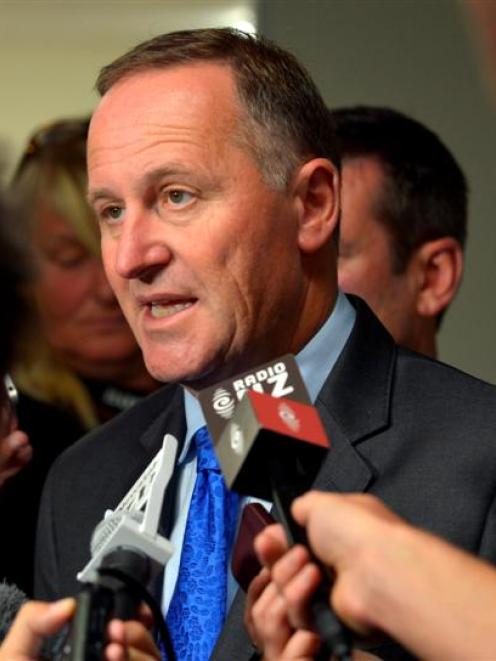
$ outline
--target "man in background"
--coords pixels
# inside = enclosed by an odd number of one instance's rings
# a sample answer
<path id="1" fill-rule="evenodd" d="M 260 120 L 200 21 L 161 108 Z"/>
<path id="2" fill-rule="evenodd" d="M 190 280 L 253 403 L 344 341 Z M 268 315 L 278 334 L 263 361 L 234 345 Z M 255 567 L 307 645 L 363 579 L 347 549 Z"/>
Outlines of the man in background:
<path id="1" fill-rule="evenodd" d="M 467 184 L 463 173 L 453 156 L 435 133 L 417 121 L 391 109 L 368 106 L 358 106 L 334 110 L 330 113 L 339 138 L 342 163 L 342 211 L 338 268 L 339 284 L 343 291 L 362 296 L 399 344 L 432 357 L 437 357 L 436 336 L 444 314 L 457 292 L 462 276 L 467 217 Z"/>

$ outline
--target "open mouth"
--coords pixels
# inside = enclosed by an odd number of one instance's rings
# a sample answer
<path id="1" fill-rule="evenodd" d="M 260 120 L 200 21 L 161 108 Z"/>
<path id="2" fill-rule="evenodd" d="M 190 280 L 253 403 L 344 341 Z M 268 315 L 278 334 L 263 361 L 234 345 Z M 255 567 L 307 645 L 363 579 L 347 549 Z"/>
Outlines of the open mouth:
<path id="1" fill-rule="evenodd" d="M 183 311 L 195 305 L 196 299 L 191 299 L 193 300 L 162 302 L 152 302 L 149 306 L 151 316 L 156 319 L 168 317 Z"/>

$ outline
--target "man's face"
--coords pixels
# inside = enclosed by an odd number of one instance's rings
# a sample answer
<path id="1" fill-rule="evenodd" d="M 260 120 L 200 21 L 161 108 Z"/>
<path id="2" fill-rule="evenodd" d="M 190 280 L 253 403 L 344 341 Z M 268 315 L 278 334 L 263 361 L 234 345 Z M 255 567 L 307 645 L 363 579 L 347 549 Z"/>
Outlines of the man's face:
<path id="1" fill-rule="evenodd" d="M 370 306 L 398 343 L 410 346 L 414 345 L 413 335 L 415 326 L 413 320 L 416 314 L 415 289 L 407 271 L 401 274 L 395 274 L 392 267 L 391 240 L 384 225 L 377 219 L 377 203 L 383 183 L 383 171 L 381 166 L 374 158 L 358 157 L 343 161 L 342 171 L 342 209 L 338 266 L 338 279 L 340 288 L 345 292 L 355 294 L 363 298 Z"/>
<path id="2" fill-rule="evenodd" d="M 148 369 L 157 378 L 164 381 L 189 381 L 199 386 L 210 383 L 288 351 L 305 285 L 298 254 L 296 210 L 289 193 L 272 190 L 264 183 L 251 153 L 235 139 L 242 119 L 230 68 L 216 64 L 203 63 L 142 72 L 121 80 L 104 96 L 92 121 L 88 142 L 89 196 L 101 224 L 103 257 L 106 273 L 143 352 Z"/>

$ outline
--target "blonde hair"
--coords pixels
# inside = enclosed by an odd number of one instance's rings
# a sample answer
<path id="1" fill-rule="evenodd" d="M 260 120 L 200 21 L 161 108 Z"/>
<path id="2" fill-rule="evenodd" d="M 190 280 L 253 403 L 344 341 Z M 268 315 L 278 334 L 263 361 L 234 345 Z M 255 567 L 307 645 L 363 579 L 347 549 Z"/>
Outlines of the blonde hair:
<path id="1" fill-rule="evenodd" d="M 48 207 L 58 213 L 75 231 L 82 244 L 93 254 L 100 254 L 98 229 L 91 210 L 86 200 L 87 179 L 86 168 L 86 137 L 89 119 L 60 120 L 43 127 L 32 136 L 13 178 L 12 187 L 26 222 L 26 234 L 31 237 L 37 221 L 37 211 L 40 207 Z M 33 397 L 68 410 L 77 416 L 84 427 L 88 430 L 99 422 L 87 389 L 77 375 L 62 362 L 48 344 L 39 324 L 33 324 L 20 335 L 20 357 L 12 371 L 14 378 L 20 389 Z M 33 307 L 37 306 L 33 298 Z"/>

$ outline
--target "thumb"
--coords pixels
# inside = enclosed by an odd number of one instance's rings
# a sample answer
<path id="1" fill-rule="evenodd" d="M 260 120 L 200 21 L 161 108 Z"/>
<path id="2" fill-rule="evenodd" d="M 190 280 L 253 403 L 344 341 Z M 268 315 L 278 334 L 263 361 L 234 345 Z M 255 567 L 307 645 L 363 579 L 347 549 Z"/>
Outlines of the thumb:
<path id="1" fill-rule="evenodd" d="M 23 659 L 36 658 L 44 638 L 59 631 L 65 623 L 69 621 L 75 611 L 75 599 L 69 598 L 52 603 L 47 603 L 32 601 L 24 605 L 19 612 L 13 624 L 0 649 L 0 661 L 19 661 Z"/>

